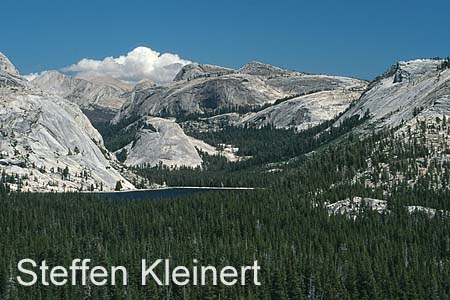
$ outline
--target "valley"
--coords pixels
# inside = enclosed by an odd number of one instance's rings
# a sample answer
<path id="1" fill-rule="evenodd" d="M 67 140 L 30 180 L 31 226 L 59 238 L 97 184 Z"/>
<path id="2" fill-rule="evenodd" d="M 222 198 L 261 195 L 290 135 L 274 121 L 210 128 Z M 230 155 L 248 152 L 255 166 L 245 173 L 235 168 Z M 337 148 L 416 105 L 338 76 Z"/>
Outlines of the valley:
<path id="1" fill-rule="evenodd" d="M 253 61 L 237 69 L 194 63 L 181 66 L 172 83 L 158 85 L 149 81 L 127 84 L 104 78 L 79 77 L 48 70 L 29 82 L 3 54 L 0 58 L 0 206 L 1 245 L 0 251 L 0 295 L 6 299 L 369 299 L 447 299 L 450 295 L 450 217 L 450 72 L 447 59 L 423 59 L 398 62 L 370 82 L 353 78 L 291 71 Z M 156 258 L 169 253 L 175 263 L 191 267 L 193 257 L 204 263 L 216 265 L 243 265 L 256 259 L 261 263 L 261 287 L 249 286 L 224 287 L 211 285 L 204 288 L 129 284 L 126 288 L 81 286 L 56 288 L 20 287 L 14 279 L 16 272 L 11 266 L 21 257 L 29 256 L 37 262 L 46 257 L 56 264 L 68 265 L 73 257 L 90 257 L 95 264 L 110 263 L 129 266 L 131 276 L 139 273 L 136 257 Z"/>

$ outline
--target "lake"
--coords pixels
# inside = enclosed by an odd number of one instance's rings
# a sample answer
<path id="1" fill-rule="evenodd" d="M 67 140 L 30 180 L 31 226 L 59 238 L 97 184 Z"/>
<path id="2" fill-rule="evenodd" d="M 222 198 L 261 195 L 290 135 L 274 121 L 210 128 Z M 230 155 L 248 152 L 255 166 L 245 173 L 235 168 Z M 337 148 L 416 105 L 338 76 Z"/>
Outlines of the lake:
<path id="1" fill-rule="evenodd" d="M 168 198 L 173 197 L 190 195 L 196 193 L 204 192 L 221 191 L 238 191 L 255 190 L 252 188 L 231 188 L 209 187 L 174 187 L 172 188 L 151 189 L 143 190 L 124 191 L 116 192 L 99 192 L 94 194 L 104 197 L 107 197 L 113 199 L 137 199 L 160 198 Z"/>

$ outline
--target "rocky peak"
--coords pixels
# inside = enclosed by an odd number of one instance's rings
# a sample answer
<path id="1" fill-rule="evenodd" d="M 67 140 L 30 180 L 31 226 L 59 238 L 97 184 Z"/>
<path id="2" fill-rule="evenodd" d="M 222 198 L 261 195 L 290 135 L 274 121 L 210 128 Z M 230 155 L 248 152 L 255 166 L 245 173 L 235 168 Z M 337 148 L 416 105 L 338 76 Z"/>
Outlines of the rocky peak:
<path id="1" fill-rule="evenodd" d="M 153 81 L 148 79 L 145 79 L 140 81 L 133 87 L 132 91 L 135 92 L 136 92 L 148 89 L 157 86 Z"/>
<path id="2" fill-rule="evenodd" d="M 66 77 L 66 75 L 56 70 L 49 70 L 42 72 L 39 76 L 39 77 L 46 78 L 62 78 Z"/>
<path id="3" fill-rule="evenodd" d="M 432 74 L 437 72 L 440 66 L 444 60 L 438 59 L 415 59 L 417 60 L 405 61 L 400 61 L 393 65 L 382 75 L 382 79 L 393 77 L 393 83 L 398 83 L 415 79 L 417 79 L 420 77 Z"/>
<path id="4" fill-rule="evenodd" d="M 252 75 L 268 77 L 281 76 L 286 76 L 301 75 L 301 73 L 296 72 L 287 70 L 267 64 L 255 61 L 253 61 L 243 65 L 239 71 L 239 73 L 240 73 Z"/>
<path id="5" fill-rule="evenodd" d="M 374 129 L 379 130 L 388 127 L 394 128 L 402 125 L 406 126 L 409 121 L 413 121 L 419 117 L 428 117 L 426 118 L 442 117 L 442 115 L 450 115 L 449 103 L 450 95 L 449 89 L 450 83 L 450 69 L 442 69 L 442 64 L 446 61 L 439 59 L 417 59 L 409 61 L 401 61 L 389 68 L 386 72 L 371 83 L 358 102 L 348 110 L 345 113 L 340 119 L 338 123 L 347 118 L 357 115 L 362 116 L 369 110 L 370 118 L 365 123 L 364 128 L 372 130 Z"/>
<path id="6" fill-rule="evenodd" d="M 117 182 L 121 181 L 124 189 L 132 189 L 133 185 L 123 178 L 117 169 L 117 163 L 103 145 L 102 137 L 89 121 L 77 105 L 55 95 L 44 93 L 34 88 L 19 76 L 14 76 L 8 73 L 0 72 L 0 86 L 3 90 L 0 94 L 0 165 L 5 173 L 20 179 L 8 186 L 13 190 L 18 190 L 34 192 L 41 192 L 58 191 L 62 192 L 86 190 L 113 190 Z"/>
<path id="7" fill-rule="evenodd" d="M 131 90 L 131 86 L 125 83 L 109 77 L 73 77 L 62 73 L 58 71 L 51 70 L 42 73 L 32 80 L 32 84 L 37 87 L 48 93 L 55 94 L 71 101 L 77 104 L 83 109 L 103 109 L 117 111 L 125 101 L 123 94 Z"/>
<path id="8" fill-rule="evenodd" d="M 190 80 L 202 77 L 206 77 L 219 76 L 233 73 L 236 72 L 232 69 L 218 66 L 214 65 L 204 64 L 193 63 L 185 66 L 181 69 L 179 73 L 175 76 L 174 81 Z"/>
<path id="9" fill-rule="evenodd" d="M 133 87 L 131 84 L 109 76 L 77 76 L 73 78 L 81 79 L 94 83 L 111 87 L 120 90 L 127 91 L 131 91 Z"/>
<path id="10" fill-rule="evenodd" d="M 13 75 L 19 75 L 19 73 L 18 71 L 8 58 L 4 54 L 0 52 L 0 71 L 4 71 Z"/>

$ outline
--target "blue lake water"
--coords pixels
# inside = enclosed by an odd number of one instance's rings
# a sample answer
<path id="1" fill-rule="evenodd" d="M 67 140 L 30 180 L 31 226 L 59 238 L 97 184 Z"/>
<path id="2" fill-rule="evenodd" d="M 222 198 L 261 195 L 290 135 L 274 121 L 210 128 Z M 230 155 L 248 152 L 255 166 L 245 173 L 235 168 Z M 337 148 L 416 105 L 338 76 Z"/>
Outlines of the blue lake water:
<path id="1" fill-rule="evenodd" d="M 112 199 L 138 199 L 161 198 L 167 198 L 172 197 L 183 196 L 192 194 L 196 193 L 218 191 L 241 191 L 250 190 L 252 189 L 236 188 L 213 188 L 181 187 L 176 187 L 172 188 L 168 188 L 149 190 L 121 191 L 122 192 L 107 192 L 95 193 L 100 196 L 105 197 Z"/>

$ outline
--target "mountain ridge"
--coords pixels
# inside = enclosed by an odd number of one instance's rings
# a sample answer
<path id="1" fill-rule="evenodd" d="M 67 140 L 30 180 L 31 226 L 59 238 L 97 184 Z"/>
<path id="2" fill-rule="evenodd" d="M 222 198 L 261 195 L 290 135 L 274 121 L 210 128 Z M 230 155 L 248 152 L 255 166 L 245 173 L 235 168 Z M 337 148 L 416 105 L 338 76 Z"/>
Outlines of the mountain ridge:
<path id="1" fill-rule="evenodd" d="M 232 151 L 224 151 L 219 143 L 193 138 L 209 132 L 213 134 L 229 127 L 286 130 L 293 130 L 298 133 L 323 124 L 340 116 L 334 124 L 336 126 L 354 118 L 364 118 L 352 129 L 353 133 L 368 133 L 389 128 L 398 128 L 398 136 L 409 128 L 418 131 L 420 122 L 430 124 L 439 117 L 450 116 L 450 70 L 444 66 L 446 60 L 430 59 L 420 59 L 408 61 L 400 61 L 370 83 L 355 78 L 320 74 L 310 74 L 286 70 L 259 62 L 249 62 L 237 70 L 211 65 L 193 63 L 183 67 L 172 84 L 165 86 L 156 85 L 150 81 L 141 81 L 133 87 L 119 81 L 106 78 L 88 78 L 72 77 L 56 71 L 45 72 L 30 83 L 19 76 L 1 70 L 0 83 L 7 92 L 3 98 L 21 99 L 25 103 L 40 101 L 44 103 L 66 103 L 61 98 L 65 98 L 84 109 L 87 115 L 91 109 L 109 109 L 117 112 L 110 124 L 104 123 L 104 127 L 113 126 L 112 136 L 106 136 L 109 145 L 114 145 L 111 155 L 103 147 L 103 141 L 90 123 L 86 122 L 84 113 L 75 113 L 82 122 L 75 125 L 96 141 L 95 147 L 106 153 L 107 159 L 99 164 L 111 168 L 121 168 L 116 157 L 127 166 L 134 167 L 145 165 L 154 167 L 162 164 L 174 169 L 182 167 L 192 168 L 203 167 L 208 156 L 222 156 L 226 163 L 239 161 L 239 147 L 231 143 L 223 143 L 227 149 L 237 149 Z M 20 92 L 32 100 L 26 101 L 19 97 Z M 122 102 L 113 104 L 114 97 L 119 97 Z M 73 149 L 66 147 L 69 154 L 73 155 Z M 108 187 L 113 185 L 113 180 L 109 180 Z M 8 69 L 14 66 L 8 61 Z M 106 90 L 111 89 L 111 93 L 102 93 Z M 252 157 L 245 154 L 240 154 L 244 157 Z"/>
<path id="2" fill-rule="evenodd" d="M 19 72 L 6 55 L 4 55 L 1 51 L 0 53 L 0 71 L 3 71 L 12 75 L 18 76 L 19 74 Z"/>
<path id="3" fill-rule="evenodd" d="M 16 177 L 10 177 L 9 185 L 11 189 L 34 192 L 41 191 L 114 190 L 116 183 L 120 181 L 124 189 L 134 189 L 133 185 L 129 182 L 115 169 L 116 163 L 104 147 L 102 137 L 89 121 L 77 105 L 53 94 L 46 93 L 35 88 L 32 84 L 15 72 L 11 74 L 4 71 L 0 73 L 0 154 L 0 167 L 7 174 L 15 174 Z"/>
<path id="4" fill-rule="evenodd" d="M 372 117 L 365 126 L 371 126 L 378 130 L 387 127 L 395 127 L 400 126 L 406 123 L 420 115 L 425 115 L 429 117 L 436 117 L 436 114 L 445 114 L 449 115 L 450 109 L 448 100 L 450 96 L 450 70 L 446 69 L 440 70 L 439 68 L 445 60 L 441 59 L 419 59 L 408 61 L 402 61 L 392 66 L 382 75 L 370 83 L 368 88 L 362 95 L 358 102 L 347 111 L 343 115 L 338 122 L 355 115 L 362 115 L 368 110 Z"/>
<path id="5" fill-rule="evenodd" d="M 149 115 L 163 117 L 176 117 L 180 115 L 190 115 L 210 113 L 219 110 L 230 109 L 231 113 L 235 108 L 251 106 L 260 106 L 273 103 L 281 98 L 292 97 L 315 92 L 338 89 L 364 89 L 366 82 L 362 80 L 339 76 L 308 74 L 285 70 L 269 65 L 256 62 L 250 62 L 238 70 L 209 65 L 191 64 L 184 67 L 179 74 L 180 80 L 176 81 L 171 85 L 166 87 L 156 87 L 132 95 L 124 104 L 113 120 L 114 124 L 133 115 Z M 183 76 L 191 79 L 182 80 Z M 188 72 L 193 71 L 194 75 Z"/>
<path id="6" fill-rule="evenodd" d="M 93 110 L 96 109 L 101 109 L 113 111 L 117 111 L 125 101 L 124 93 L 131 91 L 132 87 L 124 82 L 110 78 L 93 77 L 73 77 L 55 70 L 50 70 L 40 74 L 31 81 L 32 84 L 46 92 L 58 95 L 71 101 L 77 104 L 83 109 Z"/>

